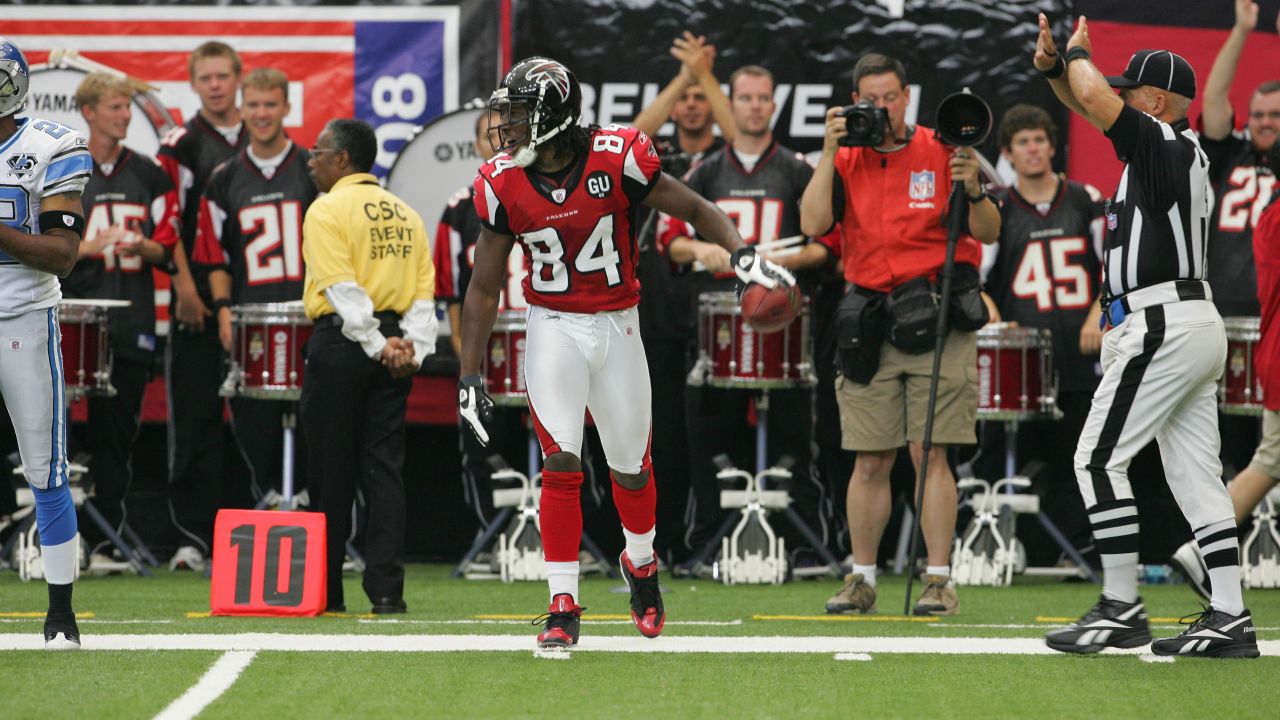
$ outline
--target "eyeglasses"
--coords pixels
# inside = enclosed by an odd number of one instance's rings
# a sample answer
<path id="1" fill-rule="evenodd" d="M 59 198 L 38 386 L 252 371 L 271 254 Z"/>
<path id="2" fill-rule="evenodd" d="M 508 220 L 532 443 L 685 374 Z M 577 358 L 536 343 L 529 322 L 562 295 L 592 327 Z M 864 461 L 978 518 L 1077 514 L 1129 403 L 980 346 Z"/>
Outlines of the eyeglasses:
<path id="1" fill-rule="evenodd" d="M 316 148 L 314 147 L 309 149 L 309 153 L 314 156 L 324 153 L 334 153 L 339 152 L 339 150 L 330 148 Z"/>

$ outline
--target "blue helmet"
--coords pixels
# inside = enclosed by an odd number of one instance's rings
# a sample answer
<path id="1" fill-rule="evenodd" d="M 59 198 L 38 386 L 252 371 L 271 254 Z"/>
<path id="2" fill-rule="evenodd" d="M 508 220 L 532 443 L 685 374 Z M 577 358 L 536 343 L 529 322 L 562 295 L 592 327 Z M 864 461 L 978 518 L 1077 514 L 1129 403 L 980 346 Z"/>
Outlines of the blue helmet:
<path id="1" fill-rule="evenodd" d="M 29 87 L 29 66 L 27 60 L 17 46 L 0 36 L 0 118 L 12 115 L 24 106 Z"/>

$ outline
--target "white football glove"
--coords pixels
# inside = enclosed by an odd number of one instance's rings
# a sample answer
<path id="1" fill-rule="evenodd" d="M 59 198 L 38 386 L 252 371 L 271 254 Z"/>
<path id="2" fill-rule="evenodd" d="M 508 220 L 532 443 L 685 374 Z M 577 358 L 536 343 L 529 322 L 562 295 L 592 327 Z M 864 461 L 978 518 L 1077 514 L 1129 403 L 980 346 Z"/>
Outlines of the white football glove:
<path id="1" fill-rule="evenodd" d="M 733 252 L 732 265 L 737 278 L 745 285 L 755 283 L 771 289 L 780 284 L 786 287 L 794 286 L 796 281 L 793 275 L 784 268 L 760 256 L 752 246 L 744 246 Z"/>
<path id="2" fill-rule="evenodd" d="M 459 408 L 459 415 L 468 425 L 482 446 L 487 446 L 489 437 L 483 422 L 491 422 L 493 418 L 493 402 L 486 392 L 484 380 L 479 375 L 473 375 L 460 378 L 458 386 Z"/>

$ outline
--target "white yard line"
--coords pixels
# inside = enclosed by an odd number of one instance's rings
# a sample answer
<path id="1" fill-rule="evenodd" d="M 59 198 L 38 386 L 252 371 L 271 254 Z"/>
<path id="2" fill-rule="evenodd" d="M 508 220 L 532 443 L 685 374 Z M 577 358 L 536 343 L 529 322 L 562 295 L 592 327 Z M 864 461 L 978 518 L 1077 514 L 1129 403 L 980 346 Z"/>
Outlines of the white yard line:
<path id="1" fill-rule="evenodd" d="M 154 720 L 189 720 L 194 718 L 232 686 L 245 668 L 249 665 L 256 655 L 255 650 L 234 650 L 224 653 L 197 682 L 156 716 Z"/>
<path id="2" fill-rule="evenodd" d="M 986 654 L 1057 655 L 1039 638 L 1003 638 L 771 636 L 730 637 L 664 636 L 653 640 L 637 636 L 595 636 L 587 634 L 576 649 L 591 652 L 682 653 L 858 653 L 978 655 Z M 532 651 L 534 635 L 359 635 L 243 633 L 239 634 L 90 634 L 81 639 L 85 650 L 170 650 L 348 652 L 399 652 Z M 39 633 L 0 634 L 0 650 L 38 650 L 44 643 Z M 1280 656 L 1280 639 L 1257 642 L 1263 655 Z M 1109 650 L 1105 652 L 1138 655 L 1147 651 L 1144 647 L 1130 650 Z"/>

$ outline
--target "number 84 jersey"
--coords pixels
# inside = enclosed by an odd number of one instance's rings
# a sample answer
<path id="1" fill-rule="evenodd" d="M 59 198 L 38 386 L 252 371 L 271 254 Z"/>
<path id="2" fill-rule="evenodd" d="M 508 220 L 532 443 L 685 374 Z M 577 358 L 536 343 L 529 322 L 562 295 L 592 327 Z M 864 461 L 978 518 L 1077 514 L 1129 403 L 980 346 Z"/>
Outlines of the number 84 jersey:
<path id="1" fill-rule="evenodd" d="M 268 178 L 244 149 L 215 169 L 207 185 L 200 204 L 193 260 L 196 264 L 226 269 L 232 277 L 232 302 L 237 303 L 262 303 L 296 301 L 302 298 L 304 271 L 302 251 L 302 226 L 306 211 L 317 196 L 316 186 L 306 170 L 310 154 L 293 143 Z"/>
<path id="2" fill-rule="evenodd" d="M 517 166 L 508 154 L 498 154 L 481 168 L 474 182 L 474 205 L 481 224 L 495 232 L 517 238 L 529 261 L 529 273 L 522 284 L 528 303 L 564 312 L 589 313 L 626 309 L 639 303 L 637 226 L 641 203 L 657 182 L 661 172 L 658 155 L 647 135 L 634 128 L 611 126 L 590 130 L 586 152 L 553 176 Z"/>

